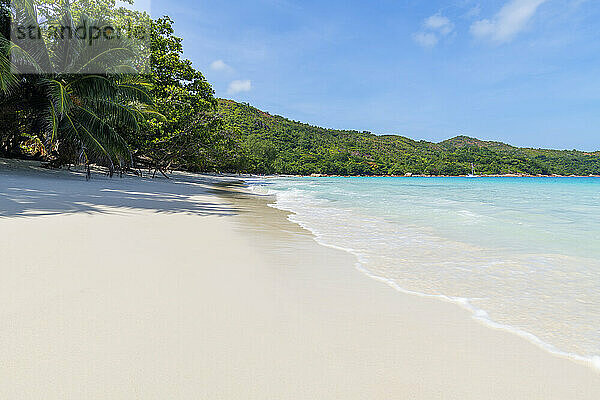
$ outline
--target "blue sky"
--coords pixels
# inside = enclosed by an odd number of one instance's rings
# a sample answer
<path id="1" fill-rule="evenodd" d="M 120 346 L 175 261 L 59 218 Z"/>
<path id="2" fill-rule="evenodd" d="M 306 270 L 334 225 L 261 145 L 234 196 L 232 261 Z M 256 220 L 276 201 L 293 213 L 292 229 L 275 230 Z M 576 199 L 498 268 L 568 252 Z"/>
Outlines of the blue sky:
<path id="1" fill-rule="evenodd" d="M 418 139 L 438 141 L 461 134 L 526 146 L 590 150 L 600 150 L 600 3 L 593 0 L 540 0 L 372 1 L 255 0 L 251 1 L 221 0 L 152 0 L 153 17 L 168 14 L 176 21 L 176 33 L 184 38 L 185 54 L 213 85 L 217 96 L 248 102 L 263 110 L 320 126 L 399 134 Z"/>

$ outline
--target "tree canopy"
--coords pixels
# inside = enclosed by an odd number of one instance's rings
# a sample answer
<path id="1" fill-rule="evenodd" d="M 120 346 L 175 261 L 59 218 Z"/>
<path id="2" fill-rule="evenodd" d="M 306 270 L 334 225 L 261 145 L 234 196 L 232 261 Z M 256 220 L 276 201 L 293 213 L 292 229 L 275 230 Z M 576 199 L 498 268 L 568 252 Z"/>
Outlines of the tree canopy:
<path id="1" fill-rule="evenodd" d="M 270 114 L 243 103 L 220 99 L 218 113 L 230 130 L 237 130 L 239 134 L 238 143 L 244 156 L 238 166 L 239 170 L 264 174 L 274 174 L 390 175 L 418 174 L 431 175 L 466 175 L 472 172 L 472 163 L 477 174 L 508 174 L 581 175 L 600 174 L 600 153 L 519 148 L 498 142 L 488 142 L 464 136 L 459 136 L 440 143 L 413 140 L 406 137 L 393 135 L 375 135 L 369 132 L 324 129 Z M 220 165 L 215 165 L 215 169 L 227 169 Z"/>
<path id="2" fill-rule="evenodd" d="M 49 0 L 0 0 L 0 157 L 31 157 L 45 161 L 52 167 L 74 164 L 97 164 L 107 166 L 110 171 L 144 168 L 165 174 L 170 170 L 242 172 L 264 174 L 398 175 L 411 174 L 440 175 L 466 175 L 474 169 L 477 174 L 536 174 L 581 175 L 600 174 L 600 153 L 519 148 L 498 142 L 488 142 L 461 136 L 439 143 L 419 141 L 396 135 L 375 135 L 369 132 L 326 129 L 272 115 L 247 104 L 216 98 L 209 82 L 183 55 L 183 41 L 175 35 L 173 19 L 166 16 L 154 20 L 146 13 L 124 8 L 114 0 L 89 1 Z M 33 47 L 26 41 L 20 42 L 9 34 L 16 25 L 39 25 L 53 21 L 65 25 L 119 25 L 132 32 L 144 31 L 146 40 L 113 42 L 100 40 L 96 46 L 86 46 L 82 43 L 66 44 L 47 36 Z"/>

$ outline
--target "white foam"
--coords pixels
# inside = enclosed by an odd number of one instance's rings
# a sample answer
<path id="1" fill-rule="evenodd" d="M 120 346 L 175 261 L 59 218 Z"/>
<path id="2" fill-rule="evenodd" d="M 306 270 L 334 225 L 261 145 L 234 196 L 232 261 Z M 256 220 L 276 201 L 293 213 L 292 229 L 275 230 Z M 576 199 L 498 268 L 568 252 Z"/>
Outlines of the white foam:
<path id="1" fill-rule="evenodd" d="M 268 205 L 291 213 L 288 219 L 311 232 L 318 243 L 325 246 L 353 254 L 357 260 L 356 268 L 363 273 L 371 278 L 385 283 L 400 292 L 421 297 L 432 298 L 455 304 L 469 311 L 474 319 L 490 328 L 508 331 L 521 337 L 555 355 L 568 358 L 585 364 L 600 372 L 600 356 L 585 356 L 560 350 L 555 346 L 544 341 L 537 336 L 520 328 L 496 322 L 491 319 L 487 311 L 474 306 L 469 298 L 453 296 L 448 296 L 441 294 L 429 294 L 404 288 L 392 279 L 377 274 L 367 268 L 369 257 L 365 252 L 352 247 L 335 244 L 328 240 L 326 232 L 319 230 L 315 223 L 311 223 L 307 217 L 303 218 L 302 212 L 310 213 L 315 220 L 320 220 L 325 227 L 331 220 L 331 214 L 344 215 L 348 210 L 332 208 L 326 200 L 318 199 L 302 190 L 294 187 L 284 190 L 279 190 L 262 186 L 259 181 L 249 187 L 256 194 L 275 196 L 275 203 Z M 482 264 L 480 269 L 486 269 L 495 264 L 501 264 L 500 260 Z M 475 217 L 470 213 L 463 213 L 470 217 Z M 418 238 L 414 240 L 427 240 L 428 238 Z M 508 271 L 508 274 L 514 274 L 514 271 Z M 338 223 L 342 220 L 338 219 Z"/>

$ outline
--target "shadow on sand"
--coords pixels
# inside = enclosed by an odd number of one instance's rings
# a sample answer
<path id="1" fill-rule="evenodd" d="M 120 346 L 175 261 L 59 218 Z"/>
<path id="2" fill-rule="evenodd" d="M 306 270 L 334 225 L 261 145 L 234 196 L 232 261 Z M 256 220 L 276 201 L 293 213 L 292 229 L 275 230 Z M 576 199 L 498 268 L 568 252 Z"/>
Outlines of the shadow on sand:
<path id="1" fill-rule="evenodd" d="M 82 213 L 121 213 L 126 210 L 148 210 L 157 213 L 175 214 L 180 213 L 201 216 L 230 216 L 239 213 L 236 208 L 223 203 L 207 201 L 206 195 L 216 182 L 213 178 L 184 174 L 176 174 L 171 180 L 163 179 L 144 179 L 130 176 L 109 178 L 100 174 L 94 174 L 91 181 L 86 182 L 83 173 L 60 171 L 49 171 L 37 168 L 26 168 L 15 171 L 0 170 L 0 217 L 16 217 Z"/>

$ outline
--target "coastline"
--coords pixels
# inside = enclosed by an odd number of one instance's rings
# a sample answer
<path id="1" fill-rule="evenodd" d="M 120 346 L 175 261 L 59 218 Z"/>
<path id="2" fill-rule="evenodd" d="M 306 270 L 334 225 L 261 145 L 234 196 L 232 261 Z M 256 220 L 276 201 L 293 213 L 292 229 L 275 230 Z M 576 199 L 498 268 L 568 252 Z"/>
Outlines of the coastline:
<path id="1" fill-rule="evenodd" d="M 255 211 L 247 214 L 244 231 L 254 236 L 253 245 L 269 247 L 274 243 L 265 244 L 257 240 L 256 225 L 268 224 L 269 228 L 273 227 L 273 218 L 285 219 L 280 230 L 287 232 L 293 231 L 297 237 L 335 252 L 351 256 L 344 263 L 345 274 L 356 275 L 355 279 L 366 279 L 375 282 L 368 284 L 381 295 L 398 296 L 398 299 L 384 299 L 385 304 L 396 301 L 400 304 L 406 302 L 411 307 L 398 307 L 404 311 L 408 308 L 432 317 L 430 322 L 421 321 L 418 315 L 404 316 L 412 321 L 419 320 L 417 332 L 438 330 L 431 336 L 435 336 L 448 327 L 448 319 L 460 338 L 468 337 L 472 342 L 456 346 L 457 337 L 445 338 L 440 342 L 441 353 L 453 351 L 467 358 L 487 359 L 490 365 L 484 363 L 466 368 L 471 374 L 470 379 L 484 379 L 507 370 L 519 371 L 515 374 L 521 376 L 518 380 L 522 385 L 509 394 L 502 391 L 508 389 L 501 384 L 493 389 L 494 383 L 488 382 L 487 392 L 456 394 L 456 398 L 526 398 L 530 399 L 571 398 L 593 398 L 600 394 L 600 390 L 597 386 L 600 376 L 597 369 L 587 360 L 577 360 L 563 353 L 551 352 L 526 333 L 512 331 L 490 321 L 485 321 L 473 314 L 473 310 L 449 298 L 445 300 L 437 296 L 429 296 L 404 290 L 379 277 L 371 275 L 361 267 L 355 255 L 348 250 L 319 242 L 315 233 L 295 222 L 289 220 L 290 212 L 271 207 L 272 211 L 265 211 L 264 207 L 272 204 L 274 200 L 272 195 L 265 195 L 253 200 L 244 199 L 245 194 L 238 194 L 234 197 L 239 200 L 233 204 L 242 204 L 251 202 L 260 204 L 252 207 Z M 589 378 L 589 382 L 585 379 L 579 383 L 585 387 L 589 383 L 588 392 L 582 391 L 573 386 L 559 395 L 564 388 L 553 387 L 548 389 L 526 392 L 532 388 L 553 385 L 558 381 L 565 379 L 563 375 L 571 368 L 577 369 Z M 415 398 L 439 398 L 429 393 L 426 395 L 418 390 L 409 394 Z M 455 398 L 449 382 L 446 382 L 448 390 L 442 398 Z M 538 383 L 534 377 L 538 372 L 543 378 Z M 550 380 L 546 378 L 562 369 L 556 377 Z M 411 377 L 416 380 L 422 380 L 421 374 L 416 374 Z M 278 254 L 277 263 L 281 263 L 282 254 Z M 441 376 L 448 372 L 438 370 L 437 373 Z M 434 356 L 423 356 L 427 360 L 433 360 Z M 257 229 L 262 233 L 273 229 Z M 458 376 L 460 385 L 466 382 Z M 465 363 L 458 367 L 464 372 Z M 452 349 L 444 348 L 451 342 Z M 479 367 L 485 370 L 473 373 Z M 286 249 L 290 244 L 281 243 Z M 436 318 L 448 318 L 444 322 Z M 289 238 L 283 238 L 280 242 L 285 242 Z M 265 213 L 272 216 L 265 219 Z M 475 349 L 475 354 L 467 354 Z M 465 389 L 468 385 L 457 390 Z"/>
<path id="2" fill-rule="evenodd" d="M 297 175 L 289 174 L 268 174 L 264 175 L 256 174 L 237 174 L 237 176 L 254 178 L 252 177 L 267 178 L 283 178 L 287 177 L 298 178 L 408 178 L 491 178 L 600 178 L 600 175 L 591 174 L 589 175 L 548 175 L 516 174 L 500 174 L 478 175 L 433 175 L 415 174 L 393 175 L 352 175 L 318 174 Z M 206 174 L 217 176 L 226 174 L 215 173 L 213 174 Z"/>
<path id="3" fill-rule="evenodd" d="M 0 230 L 12 233 L 0 249 L 8 261 L 1 287 L 5 306 L 0 341 L 5 347 L 6 374 L 0 385 L 2 398 L 208 398 L 316 398 L 515 399 L 596 399 L 600 391 L 600 375 L 581 364 L 550 354 L 516 335 L 485 327 L 456 305 L 400 292 L 359 272 L 353 255 L 318 244 L 311 233 L 288 220 L 289 213 L 267 206 L 271 199 L 228 188 L 239 183 L 238 179 L 176 173 L 174 181 L 94 177 L 90 183 L 68 171 L 30 172 L 17 176 L 0 168 Z"/>
<path id="4" fill-rule="evenodd" d="M 518 336 L 528 341 L 549 353 L 559 357 L 564 357 L 578 363 L 584 364 L 600 374 L 600 357 L 593 353 L 568 349 L 544 339 L 543 332 L 541 336 L 537 336 L 538 332 L 525 325 L 520 326 L 516 323 L 501 319 L 502 315 L 494 314 L 497 310 L 473 303 L 469 297 L 460 297 L 461 293 L 446 294 L 452 293 L 451 289 L 447 290 L 437 291 L 438 294 L 433 294 L 414 288 L 410 289 L 399 283 L 393 278 L 372 270 L 373 264 L 370 260 L 373 256 L 374 252 L 361 245 L 346 243 L 342 240 L 338 240 L 331 229 L 326 224 L 322 224 L 308 215 L 306 207 L 299 205 L 311 201 L 311 196 L 302 196 L 304 200 L 298 199 L 296 194 L 288 198 L 280 189 L 267 191 L 274 197 L 269 206 L 289 212 L 288 220 L 311 232 L 315 239 L 319 244 L 349 253 L 355 257 L 357 268 L 368 277 L 384 283 L 402 293 L 425 298 L 429 298 L 453 304 L 469 312 L 471 318 L 492 329 L 501 330 Z M 336 206 L 333 197 L 322 196 L 332 201 L 327 208 L 340 211 L 344 206 Z M 267 181 L 267 185 L 253 182 L 253 186 L 269 188 L 271 185 Z M 337 186 L 326 186 L 338 181 L 323 182 L 325 188 L 331 187 L 337 190 Z M 350 224 L 349 231 L 357 232 L 357 225 Z M 472 300 L 478 300 L 483 296 L 471 295 Z M 362 218 L 369 219 L 371 215 L 361 214 Z M 362 221 L 359 215 L 355 215 L 355 220 Z M 257 193 L 265 193 L 264 189 L 259 189 Z M 338 231 L 342 238 L 346 236 Z M 309 186 L 314 185 L 314 179 Z M 307 191 L 303 186 L 297 186 Z M 529 317 L 536 317 L 530 313 Z M 553 314 L 556 319 L 558 314 Z M 278 194 L 282 194 L 281 200 Z M 294 201 L 289 200 L 294 197 Z"/>
<path id="5" fill-rule="evenodd" d="M 289 208 L 278 205 L 277 194 L 264 195 L 272 198 L 268 202 L 268 206 L 287 212 L 287 220 L 307 231 L 311 234 L 316 242 L 320 245 L 351 254 L 354 258 L 356 268 L 366 276 L 389 286 L 400 293 L 423 298 L 433 299 L 457 306 L 464 310 L 468 311 L 472 319 L 491 329 L 500 330 L 520 337 L 535 345 L 541 349 L 555 356 L 562 357 L 587 366 L 600 374 L 600 356 L 586 356 L 565 351 L 545 341 L 529 331 L 504 323 L 497 322 L 489 317 L 488 311 L 474 306 L 468 298 L 448 296 L 443 294 L 429 294 L 404 288 L 392 279 L 378 275 L 370 271 L 360 251 L 347 247 L 342 247 L 338 244 L 334 244 L 325 239 L 325 234 L 301 219 L 296 218 L 296 213 Z"/>
<path id="6" fill-rule="evenodd" d="M 312 174 L 310 175 L 268 175 L 266 176 L 279 177 L 283 177 L 287 176 L 294 177 L 307 177 L 316 178 L 339 177 L 367 177 L 380 178 L 384 177 L 397 178 L 600 178 L 600 175 L 556 175 L 558 174 L 550 175 L 512 174 L 500 174 L 478 175 L 430 175 L 416 174 L 394 175 L 338 175 L 316 174 Z"/>

